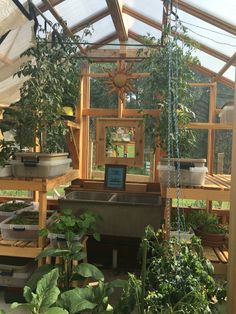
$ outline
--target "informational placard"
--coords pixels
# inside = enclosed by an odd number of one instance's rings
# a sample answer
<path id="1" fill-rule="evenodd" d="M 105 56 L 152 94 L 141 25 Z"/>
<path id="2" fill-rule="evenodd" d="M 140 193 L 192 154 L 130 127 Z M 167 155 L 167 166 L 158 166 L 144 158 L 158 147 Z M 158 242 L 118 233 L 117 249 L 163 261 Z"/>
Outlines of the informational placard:
<path id="1" fill-rule="evenodd" d="M 104 188 L 107 189 L 121 190 L 125 190 L 126 170 L 126 165 L 118 165 L 106 164 L 105 167 L 105 177 Z"/>

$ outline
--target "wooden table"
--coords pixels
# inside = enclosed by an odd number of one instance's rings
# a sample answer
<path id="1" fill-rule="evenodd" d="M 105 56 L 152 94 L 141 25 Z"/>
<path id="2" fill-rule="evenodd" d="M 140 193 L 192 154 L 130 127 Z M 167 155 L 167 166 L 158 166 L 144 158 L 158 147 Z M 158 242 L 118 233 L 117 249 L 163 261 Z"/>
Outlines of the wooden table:
<path id="1" fill-rule="evenodd" d="M 78 178 L 78 170 L 69 170 L 66 174 L 59 176 L 51 178 L 18 178 L 12 177 L 4 178 L 0 178 L 0 189 L 18 190 L 22 190 L 39 191 L 39 230 L 45 227 L 46 220 L 47 206 L 47 191 L 48 191 L 60 185 L 65 183 L 70 182 Z M 39 237 L 38 241 L 15 241 L 3 240 L 0 235 L 0 255 L 9 256 L 24 257 L 35 258 L 41 251 L 44 246 L 44 239 L 41 237 Z"/>

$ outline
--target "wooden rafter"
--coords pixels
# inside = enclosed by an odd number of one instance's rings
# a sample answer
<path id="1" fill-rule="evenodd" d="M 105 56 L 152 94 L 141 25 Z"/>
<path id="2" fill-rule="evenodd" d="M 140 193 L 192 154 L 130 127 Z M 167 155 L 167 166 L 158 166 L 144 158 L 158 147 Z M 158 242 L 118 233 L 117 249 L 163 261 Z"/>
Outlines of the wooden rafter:
<path id="1" fill-rule="evenodd" d="M 135 11 L 132 9 L 126 6 L 123 7 L 123 12 L 133 17 L 134 18 L 139 20 L 149 25 L 154 28 L 158 29 L 158 30 L 162 31 L 162 24 L 152 19 L 147 17 L 140 13 Z M 194 40 L 198 48 L 199 49 L 206 53 L 219 59 L 225 62 L 227 62 L 231 59 L 228 56 L 210 47 L 195 40 Z M 136 40 L 133 35 L 137 34 L 136 33 L 132 31 L 132 33 L 129 29 L 129 35 L 131 38 L 131 33 L 133 37 L 132 38 Z M 179 33 L 177 33 L 178 36 L 184 40 L 184 36 L 183 36 Z M 174 35 L 174 33 L 172 30 L 172 34 Z"/>
<path id="2" fill-rule="evenodd" d="M 123 0 L 106 0 L 107 5 L 109 10 L 115 27 L 120 41 L 127 41 L 128 39 L 128 32 L 127 27 L 123 18 L 122 5 Z"/>
<path id="3" fill-rule="evenodd" d="M 195 64 L 191 64 L 191 67 L 197 71 L 198 71 L 203 74 L 212 78 L 216 77 L 217 75 L 217 73 L 204 67 L 200 65 Z M 234 88 L 234 83 L 233 81 L 222 76 L 220 77 L 219 77 L 218 81 L 227 86 L 231 88 Z"/>
<path id="4" fill-rule="evenodd" d="M 104 37 L 98 41 L 97 42 L 93 42 L 95 43 L 86 49 L 89 50 L 96 49 L 105 45 L 118 38 L 116 32 L 113 33 L 109 35 Z"/>
<path id="5" fill-rule="evenodd" d="M 48 10 L 48 8 L 46 4 L 44 3 L 40 3 L 42 4 L 38 5 L 38 9 L 43 13 Z M 66 0 L 51 0 L 50 2 L 53 7 L 65 1 Z"/>
<path id="6" fill-rule="evenodd" d="M 214 82 L 218 81 L 221 76 L 227 71 L 229 67 L 235 63 L 236 59 L 236 51 L 234 54 L 226 64 L 224 65 L 213 79 L 212 81 Z"/>
<path id="7" fill-rule="evenodd" d="M 230 33 L 234 35 L 236 35 L 236 27 L 230 23 L 218 18 L 211 14 L 197 8 L 191 5 L 184 1 L 180 0 L 173 0 L 173 4 L 181 10 L 202 20 Z"/>
<path id="8" fill-rule="evenodd" d="M 70 30 L 65 22 L 60 15 L 56 12 L 55 8 L 54 8 L 49 0 L 42 0 L 45 5 L 46 5 L 48 9 L 55 18 L 59 23 L 62 27 L 65 32 L 75 43 L 80 50 L 81 52 L 85 54 L 85 51 L 83 47 L 75 41 L 75 38 L 73 34 Z"/>
<path id="9" fill-rule="evenodd" d="M 109 16 L 109 10 L 106 8 L 84 19 L 77 24 L 75 25 L 70 29 L 72 33 L 74 33 L 78 32 L 83 29 L 107 16 L 108 14 Z"/>

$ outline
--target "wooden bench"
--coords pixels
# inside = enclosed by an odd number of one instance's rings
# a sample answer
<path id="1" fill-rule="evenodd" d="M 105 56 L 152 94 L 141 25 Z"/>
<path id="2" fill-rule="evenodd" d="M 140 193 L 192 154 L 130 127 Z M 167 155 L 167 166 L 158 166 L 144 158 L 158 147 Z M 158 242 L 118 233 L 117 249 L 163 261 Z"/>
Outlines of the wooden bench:
<path id="1" fill-rule="evenodd" d="M 204 256 L 211 261 L 214 267 L 214 271 L 215 275 L 222 275 L 226 276 L 227 272 L 228 254 L 228 248 L 225 246 L 220 247 L 204 246 Z"/>

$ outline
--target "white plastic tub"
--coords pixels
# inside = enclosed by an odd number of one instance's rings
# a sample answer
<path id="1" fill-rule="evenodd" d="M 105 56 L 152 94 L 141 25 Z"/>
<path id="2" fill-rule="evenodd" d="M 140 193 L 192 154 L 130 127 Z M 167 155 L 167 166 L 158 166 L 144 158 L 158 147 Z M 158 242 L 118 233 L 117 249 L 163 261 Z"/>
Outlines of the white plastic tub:
<path id="1" fill-rule="evenodd" d="M 10 287 L 24 287 L 26 283 L 33 271 L 36 267 L 36 264 L 32 259 L 19 257 L 1 256 L 0 259 L 1 259 L 0 266 L 0 280 L 1 286 Z"/>
<path id="2" fill-rule="evenodd" d="M 5 165 L 5 167 L 0 167 L 0 177 L 8 177 L 12 176 L 12 169 L 11 165 Z"/>
<path id="3" fill-rule="evenodd" d="M 67 153 L 56 154 L 22 153 L 16 153 L 16 159 L 11 161 L 12 167 L 13 176 L 17 177 L 21 177 L 48 178 L 65 174 L 69 170 L 71 162 L 71 159 L 69 158 Z"/>
<path id="4" fill-rule="evenodd" d="M 234 106 L 224 106 L 219 114 L 220 119 L 220 123 L 229 124 L 233 124 L 233 114 Z"/>
<path id="5" fill-rule="evenodd" d="M 1 210 L 1 209 L 5 204 L 20 203 L 25 203 L 25 202 L 20 200 L 16 200 L 14 201 L 8 201 L 10 202 L 0 204 L 0 218 L 0 222 L 3 221 L 9 217 L 11 217 L 19 211 L 23 209 L 24 210 L 30 210 L 34 209 L 34 204 L 31 202 L 29 202 L 29 205 L 19 209 L 20 208 L 10 211 L 5 211 Z"/>
<path id="6" fill-rule="evenodd" d="M 207 167 L 191 167 L 188 169 L 180 169 L 180 173 L 179 171 L 180 176 L 179 181 L 180 185 L 193 186 L 199 185 L 203 185 L 205 182 L 205 178 L 206 174 L 208 171 Z M 178 182 L 178 172 L 175 168 L 174 166 L 170 166 L 162 165 L 159 163 L 157 167 L 159 175 L 159 179 L 160 183 L 164 185 L 168 185 L 170 183 L 172 186 L 177 184 Z"/>
<path id="7" fill-rule="evenodd" d="M 31 241 L 35 241 L 37 240 L 39 235 L 38 234 L 39 228 L 38 223 L 36 224 L 13 224 L 10 222 L 14 219 L 13 218 L 20 214 L 32 212 L 39 212 L 37 211 L 20 210 L 17 214 L 12 217 L 9 217 L 0 223 L 1 234 L 3 239 L 6 240 L 14 240 Z M 47 225 L 51 222 L 52 218 L 52 217 L 55 212 L 51 210 L 47 211 L 47 216 L 46 225 Z"/>

